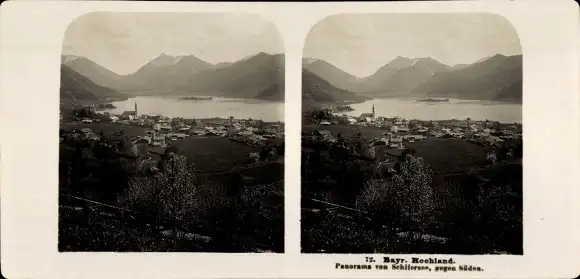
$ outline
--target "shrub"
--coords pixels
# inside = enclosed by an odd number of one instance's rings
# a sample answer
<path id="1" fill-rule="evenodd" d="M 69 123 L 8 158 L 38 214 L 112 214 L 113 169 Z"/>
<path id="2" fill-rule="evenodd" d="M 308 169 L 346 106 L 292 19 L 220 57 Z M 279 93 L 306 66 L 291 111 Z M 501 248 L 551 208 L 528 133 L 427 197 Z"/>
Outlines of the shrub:
<path id="1" fill-rule="evenodd" d="M 492 249 L 505 249 L 509 252 L 521 254 L 523 242 L 522 241 L 522 197 L 512 191 L 510 187 L 502 185 L 492 185 L 481 189 L 478 197 L 479 207 L 476 212 L 477 212 L 475 221 L 478 223 L 480 229 L 479 233 L 480 241 L 488 246 L 484 248 L 487 252 Z"/>
<path id="2" fill-rule="evenodd" d="M 136 210 L 155 212 L 157 220 L 168 220 L 173 227 L 174 231 L 177 230 L 177 225 L 190 216 L 196 205 L 194 197 L 197 192 L 197 188 L 194 184 L 195 179 L 192 168 L 188 165 L 185 157 L 171 153 L 166 157 L 163 172 L 155 176 L 135 176 L 130 179 L 129 186 L 122 196 L 118 200 L 120 205 Z"/>
<path id="3" fill-rule="evenodd" d="M 422 158 L 409 157 L 406 161 L 401 164 L 401 169 L 399 173 L 394 175 L 391 180 L 372 180 L 366 183 L 365 187 L 359 196 L 357 202 L 358 207 L 369 212 L 373 221 L 377 223 L 377 226 L 384 223 L 389 224 L 393 230 L 395 226 L 401 226 L 408 228 L 415 226 L 423 228 L 425 223 L 428 219 L 433 208 L 433 189 L 431 188 L 432 176 L 430 168 L 424 164 Z"/>

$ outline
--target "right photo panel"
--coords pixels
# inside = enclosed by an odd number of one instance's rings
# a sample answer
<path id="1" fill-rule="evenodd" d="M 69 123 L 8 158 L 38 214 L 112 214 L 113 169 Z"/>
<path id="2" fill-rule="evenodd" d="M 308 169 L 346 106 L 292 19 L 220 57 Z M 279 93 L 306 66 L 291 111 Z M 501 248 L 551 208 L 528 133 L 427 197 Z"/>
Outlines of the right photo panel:
<path id="1" fill-rule="evenodd" d="M 422 14 L 341 14 L 324 18 L 312 28 L 305 41 L 302 67 L 301 253 L 469 254 L 523 254 L 522 186 L 522 51 L 517 32 L 510 22 L 498 15 L 482 13 Z"/>

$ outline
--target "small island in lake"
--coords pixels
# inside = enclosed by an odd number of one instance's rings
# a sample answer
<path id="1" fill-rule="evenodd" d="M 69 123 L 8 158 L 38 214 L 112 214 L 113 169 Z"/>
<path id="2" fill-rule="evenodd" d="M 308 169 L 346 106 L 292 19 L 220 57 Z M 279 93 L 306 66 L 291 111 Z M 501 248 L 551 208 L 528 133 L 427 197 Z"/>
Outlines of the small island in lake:
<path id="1" fill-rule="evenodd" d="M 195 96 L 192 96 L 188 97 L 183 97 L 179 99 L 181 100 L 211 100 L 214 98 L 210 97 Z"/>
<path id="2" fill-rule="evenodd" d="M 117 107 L 110 103 L 98 103 L 100 104 L 96 104 L 96 109 L 100 110 L 109 109 L 113 109 Z"/>
<path id="3" fill-rule="evenodd" d="M 449 99 L 442 99 L 430 98 L 426 98 L 428 99 L 423 99 L 417 101 L 419 102 L 449 102 Z"/>
<path id="4" fill-rule="evenodd" d="M 341 112 L 354 111 L 354 109 L 350 106 L 336 106 L 332 109 L 334 113 L 335 112 Z"/>

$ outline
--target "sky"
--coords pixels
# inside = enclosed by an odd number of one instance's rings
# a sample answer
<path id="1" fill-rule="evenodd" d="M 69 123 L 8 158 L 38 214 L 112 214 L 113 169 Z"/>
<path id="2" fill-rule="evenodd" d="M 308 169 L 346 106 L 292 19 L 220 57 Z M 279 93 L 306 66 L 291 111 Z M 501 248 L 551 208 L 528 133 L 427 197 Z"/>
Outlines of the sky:
<path id="1" fill-rule="evenodd" d="M 65 34 L 63 44 L 63 54 L 69 54 L 86 57 L 119 74 L 128 74 L 133 72 L 149 61 L 163 53 L 174 56 L 181 55 L 193 55 L 210 63 L 231 62 L 262 52 L 271 53 L 284 53 L 283 41 L 275 25 L 259 16 L 239 13 L 129 13 L 100 12 L 86 14 L 73 21 L 69 26 Z"/>
<path id="2" fill-rule="evenodd" d="M 341 69 L 359 77 L 365 77 L 372 74 L 381 67 L 398 56 L 413 58 L 430 57 L 442 63 L 449 65 L 472 63 L 479 60 L 496 54 L 511 55 L 521 54 L 521 47 L 516 29 L 506 19 L 498 15 L 490 14 L 455 14 L 346 14 L 330 16 L 318 22 L 311 30 L 307 37 L 302 55 L 307 58 L 316 58 L 325 60 Z"/>

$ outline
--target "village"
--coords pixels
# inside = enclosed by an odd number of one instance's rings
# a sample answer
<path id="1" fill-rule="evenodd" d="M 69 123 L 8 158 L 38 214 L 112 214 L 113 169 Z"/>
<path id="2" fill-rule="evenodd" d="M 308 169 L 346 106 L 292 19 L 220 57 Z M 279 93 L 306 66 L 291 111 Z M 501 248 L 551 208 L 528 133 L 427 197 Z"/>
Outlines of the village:
<path id="1" fill-rule="evenodd" d="M 325 126 L 349 126 L 355 128 L 373 128 L 385 131 L 379 134 L 371 133 L 374 135 L 370 142 L 374 145 L 384 145 L 391 148 L 404 149 L 408 143 L 434 138 L 452 138 L 465 140 L 474 143 L 486 146 L 500 146 L 505 142 L 513 141 L 522 139 L 522 125 L 517 123 L 511 124 L 504 124 L 494 121 L 477 121 L 469 119 L 459 120 L 426 121 L 413 119 L 411 120 L 400 117 L 392 117 L 376 116 L 374 106 L 371 113 L 363 113 L 358 117 L 343 115 L 335 115 L 330 119 L 324 119 L 318 122 L 320 128 L 315 132 L 320 135 L 326 140 L 332 142 L 336 142 L 336 136 L 331 133 L 330 129 L 325 129 Z"/>
<path id="2" fill-rule="evenodd" d="M 173 118 L 157 115 L 139 114 L 136 102 L 135 109 L 131 111 L 125 111 L 120 114 L 115 114 L 105 111 L 96 111 L 91 107 L 85 107 L 66 119 L 61 115 L 61 128 L 69 128 L 61 130 L 60 140 L 61 144 L 68 137 L 72 137 L 98 141 L 104 136 L 103 128 L 115 127 L 114 131 L 107 131 L 107 142 L 118 143 L 115 147 L 124 146 L 126 150 L 128 146 L 148 146 L 148 152 L 163 153 L 162 150 L 176 143 L 190 139 L 224 138 L 256 148 L 263 148 L 275 143 L 283 142 L 284 136 L 284 127 L 282 122 L 266 123 L 260 120 L 248 119 L 221 118 L 205 119 L 193 119 Z M 255 161 L 263 160 L 264 154 L 260 155 L 261 152 L 248 152 L 247 157 Z M 270 157 L 276 157 L 278 151 L 275 147 L 268 150 Z"/>

